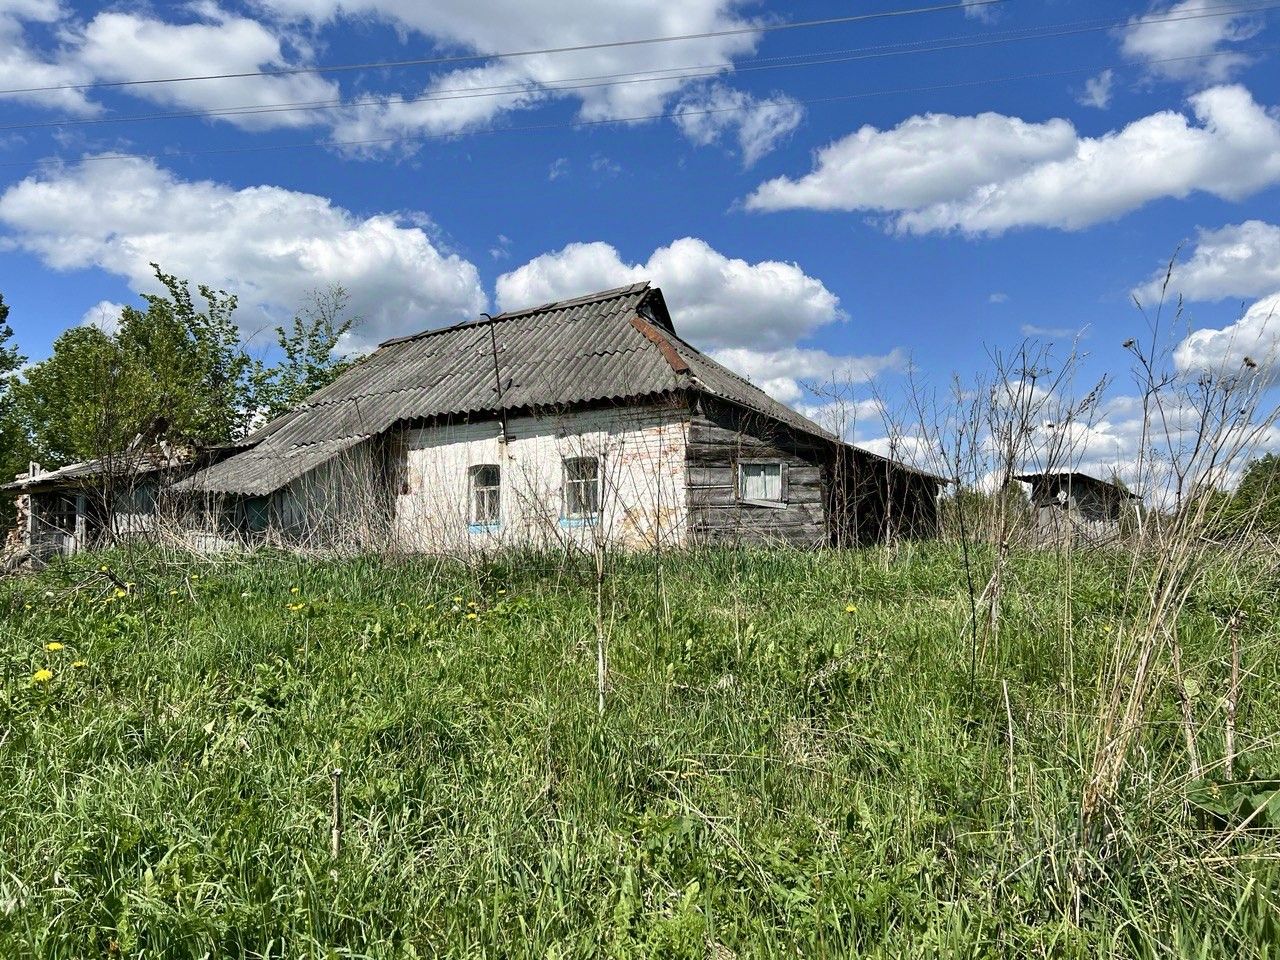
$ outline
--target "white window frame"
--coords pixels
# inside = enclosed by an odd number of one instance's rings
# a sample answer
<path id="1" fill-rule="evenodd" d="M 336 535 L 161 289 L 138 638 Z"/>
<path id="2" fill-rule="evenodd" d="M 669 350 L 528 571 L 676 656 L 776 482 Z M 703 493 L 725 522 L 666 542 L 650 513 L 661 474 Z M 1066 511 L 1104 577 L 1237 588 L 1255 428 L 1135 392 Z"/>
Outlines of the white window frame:
<path id="1" fill-rule="evenodd" d="M 788 487 L 787 478 L 787 464 L 783 461 L 775 459 L 738 459 L 735 469 L 736 489 L 739 502 L 748 505 L 775 508 L 785 508 L 787 504 Z M 778 499 L 747 496 L 747 486 L 744 468 L 754 467 L 767 468 L 776 466 L 778 473 Z"/>
<path id="2" fill-rule="evenodd" d="M 474 527 L 491 528 L 500 525 L 502 516 L 501 475 L 501 465 L 496 463 L 473 464 L 468 470 L 468 508 L 469 526 Z M 493 516 L 481 516 L 480 505 L 480 496 L 482 494 L 494 494 Z M 480 486 L 479 480 L 483 471 L 494 470 L 497 475 L 497 483 Z"/>
<path id="3" fill-rule="evenodd" d="M 581 521 L 595 521 L 600 515 L 602 469 L 600 456 L 576 456 L 562 458 L 562 503 L 561 516 L 562 520 Z M 592 490 L 591 499 L 594 503 L 594 509 L 587 511 L 574 511 L 570 509 L 570 487 Z M 594 478 L 571 478 L 572 465 L 592 463 L 595 473 Z"/>

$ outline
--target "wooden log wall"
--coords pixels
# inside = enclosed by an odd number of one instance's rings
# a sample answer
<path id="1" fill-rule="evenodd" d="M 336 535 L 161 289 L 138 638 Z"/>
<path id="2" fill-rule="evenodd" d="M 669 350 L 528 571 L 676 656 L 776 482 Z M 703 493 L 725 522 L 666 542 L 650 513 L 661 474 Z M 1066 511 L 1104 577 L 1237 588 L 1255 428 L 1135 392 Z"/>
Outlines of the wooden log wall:
<path id="1" fill-rule="evenodd" d="M 689 537 L 692 543 L 731 543 L 782 544 L 803 547 L 821 546 L 829 541 L 827 518 L 827 468 L 822 447 L 807 444 L 768 418 L 705 402 L 692 412 L 687 445 L 687 487 L 689 518 Z M 785 466 L 785 506 L 762 506 L 740 501 L 737 491 L 737 465 L 742 460 L 777 460 Z"/>

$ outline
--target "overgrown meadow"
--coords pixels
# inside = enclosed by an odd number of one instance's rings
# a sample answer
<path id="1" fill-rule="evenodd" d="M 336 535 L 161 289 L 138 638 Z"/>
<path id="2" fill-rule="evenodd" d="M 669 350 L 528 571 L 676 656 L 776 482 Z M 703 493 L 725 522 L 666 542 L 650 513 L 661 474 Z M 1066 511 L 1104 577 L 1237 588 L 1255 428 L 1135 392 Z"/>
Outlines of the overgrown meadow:
<path id="1" fill-rule="evenodd" d="M 1177 618 L 1184 679 L 1163 679 L 1117 802 L 1086 824 L 1080 802 L 1094 752 L 1101 679 L 1124 621 L 1129 557 L 1100 552 L 1023 554 L 1009 559 L 999 632 L 976 645 L 961 549 L 935 544 L 863 552 L 813 553 L 732 550 L 612 559 L 604 591 L 609 680 L 604 715 L 597 713 L 595 568 L 565 557 L 510 557 L 472 568 L 423 558 L 308 559 L 267 553 L 194 561 L 150 553 L 101 553 L 0 583 L 0 955 L 7 957 L 981 957 L 1274 957 L 1280 954 L 1276 828 L 1280 824 L 1276 618 L 1280 601 L 1269 579 L 1207 574 Z M 1243 610 L 1236 771 L 1213 764 L 1223 751 L 1222 623 Z M 1182 704 L 1189 702 L 1205 777 L 1189 777 Z M 333 858 L 334 777 L 341 769 L 341 836 Z"/>

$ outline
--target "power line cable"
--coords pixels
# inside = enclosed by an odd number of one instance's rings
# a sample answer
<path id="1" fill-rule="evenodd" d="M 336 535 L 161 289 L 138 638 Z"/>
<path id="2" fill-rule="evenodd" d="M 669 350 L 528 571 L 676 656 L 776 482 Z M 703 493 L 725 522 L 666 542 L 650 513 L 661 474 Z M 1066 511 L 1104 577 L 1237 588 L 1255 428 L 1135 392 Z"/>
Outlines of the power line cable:
<path id="1" fill-rule="evenodd" d="M 161 153 L 117 153 L 86 156 L 70 162 L 80 164 L 119 160 L 158 160 L 162 158 L 186 158 L 254 153 L 293 149 L 356 147 L 401 143 L 415 143 L 454 139 L 467 136 L 542 132 L 561 129 L 580 129 L 611 125 L 741 112 L 751 107 L 731 106 L 666 112 L 624 117 L 498 127 L 458 133 L 395 135 L 382 137 L 341 140 L 316 140 L 293 143 L 190 150 L 172 150 Z M 1199 61 L 1221 56 L 1221 52 L 1122 62 L 1089 67 L 915 86 L 802 99 L 795 100 L 797 104 L 809 106 L 915 93 L 925 93 L 1035 80 L 1094 74 L 1102 70 L 1147 65 Z M 61 157 L 46 157 L 35 160 L 2 162 L 0 168 L 29 167 L 68 163 Z M 1235 50 L 1242 55 L 1280 51 L 1280 45 Z"/>
<path id="2" fill-rule="evenodd" d="M 738 35 L 766 33 L 823 26 L 831 26 L 1004 4 L 1011 0 L 963 0 L 957 3 L 899 9 L 812 20 L 769 24 L 685 34 L 485 54 L 473 54 L 347 64 L 325 65 L 229 73 L 114 81 L 91 81 L 83 83 L 0 89 L 0 96 L 45 92 L 259 77 L 273 77 L 310 74 L 522 58 L 545 55 L 639 46 L 681 41 L 719 38 Z"/>
<path id="3" fill-rule="evenodd" d="M 59 119 L 0 125 L 0 131 L 178 119 L 220 118 L 388 106 L 532 94 L 555 93 L 641 83 L 704 79 L 727 73 L 736 74 L 881 59 L 890 57 L 1004 45 L 1018 42 L 1055 39 L 1109 30 L 1129 23 L 1129 19 L 1110 20 L 1093 19 L 979 36 L 957 36 L 841 50 L 755 59 L 728 66 L 721 64 L 708 64 L 572 78 L 542 83 L 530 81 L 476 87 L 439 89 L 413 97 L 372 96 L 353 100 L 335 99 L 238 106 L 214 109 L 104 117 Z M 1147 19 L 1145 23 L 1166 23 L 1234 15 L 1243 10 L 1236 4 L 1227 12 L 1204 13 L 1204 8 L 1193 14 Z M 1266 12 L 1280 8 L 1280 1 L 1247 8 L 1246 12 Z M 1219 51 L 1205 56 L 1221 56 L 1230 51 Z"/>

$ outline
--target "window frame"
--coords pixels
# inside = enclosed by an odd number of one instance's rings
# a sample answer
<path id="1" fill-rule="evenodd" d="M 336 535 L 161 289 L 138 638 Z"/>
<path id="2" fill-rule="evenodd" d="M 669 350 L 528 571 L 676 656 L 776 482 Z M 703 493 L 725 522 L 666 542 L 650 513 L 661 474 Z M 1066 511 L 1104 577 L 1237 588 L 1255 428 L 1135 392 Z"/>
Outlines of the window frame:
<path id="1" fill-rule="evenodd" d="M 502 522 L 502 471 L 500 463 L 481 463 L 469 466 L 467 473 L 468 523 L 470 531 L 475 532 L 499 529 Z M 492 492 L 494 496 L 494 512 L 492 517 L 481 517 L 477 508 L 479 504 L 478 496 L 482 491 L 486 493 Z M 496 472 L 497 480 L 496 484 L 480 486 L 478 480 L 482 472 L 491 469 Z"/>
<path id="2" fill-rule="evenodd" d="M 602 458 L 598 455 L 562 457 L 561 507 L 560 518 L 562 523 L 567 525 L 580 524 L 591 524 L 597 522 L 601 513 L 601 488 L 603 472 Z M 570 499 L 569 492 L 571 485 L 585 488 L 590 483 L 593 491 L 594 510 L 574 512 L 570 511 Z M 570 478 L 571 464 L 593 463 L 595 475 L 593 480 Z"/>
<path id="3" fill-rule="evenodd" d="M 788 473 L 786 461 L 776 458 L 740 458 L 735 461 L 734 471 L 736 496 L 739 503 L 747 505 L 777 509 L 785 509 L 788 505 Z M 752 466 L 767 467 L 777 467 L 779 475 L 779 499 L 773 500 L 748 497 L 744 495 L 745 486 L 743 468 Z"/>

